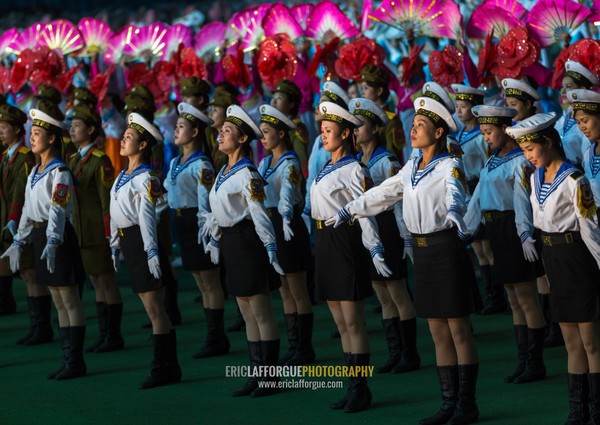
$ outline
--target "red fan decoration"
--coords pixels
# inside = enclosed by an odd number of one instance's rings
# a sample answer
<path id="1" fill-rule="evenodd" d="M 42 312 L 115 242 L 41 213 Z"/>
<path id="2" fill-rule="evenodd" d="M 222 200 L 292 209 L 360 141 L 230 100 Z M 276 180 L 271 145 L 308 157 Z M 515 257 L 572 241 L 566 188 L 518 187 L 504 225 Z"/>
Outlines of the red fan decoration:
<path id="1" fill-rule="evenodd" d="M 487 35 L 484 45 L 479 53 L 479 60 L 477 66 L 478 75 L 480 80 L 485 84 L 489 83 L 493 76 L 491 71 L 494 66 L 496 60 L 497 52 L 497 45 L 493 43 L 494 30 Z"/>
<path id="2" fill-rule="evenodd" d="M 35 87 L 42 85 L 47 85 L 54 86 L 54 81 L 58 79 L 66 71 L 66 67 L 62 58 L 56 50 L 51 50 L 48 46 L 43 46 L 35 49 L 33 52 L 35 58 L 33 68 L 29 78 L 31 84 Z"/>
<path id="3" fill-rule="evenodd" d="M 250 84 L 250 76 L 248 67 L 244 62 L 244 53 L 242 44 L 238 42 L 236 55 L 230 54 L 225 55 L 222 61 L 225 79 L 232 84 L 240 86 L 243 90 L 246 90 Z"/>
<path id="4" fill-rule="evenodd" d="M 335 71 L 341 77 L 347 80 L 359 80 L 361 71 L 365 66 L 370 64 L 375 65 L 380 65 L 385 60 L 385 52 L 383 48 L 373 40 L 363 36 L 350 43 L 346 44 L 340 48 L 338 58 L 335 62 Z"/>
<path id="5" fill-rule="evenodd" d="M 567 52 L 569 52 L 568 59 L 579 63 L 596 75 L 600 77 L 600 42 L 589 38 L 585 38 L 571 45 Z M 564 70 L 564 62 L 562 66 Z"/>
<path id="6" fill-rule="evenodd" d="M 107 70 L 102 73 L 97 74 L 90 82 L 90 89 L 96 96 L 100 103 L 105 97 L 107 92 L 107 91 L 110 78 L 116 67 L 113 63 Z"/>
<path id="7" fill-rule="evenodd" d="M 152 92 L 156 105 L 160 105 L 168 100 L 174 80 L 175 74 L 175 68 L 172 63 L 163 61 L 158 61 L 150 70 L 145 63 L 135 63 L 128 69 L 127 78 L 128 88 L 137 85 L 142 85 L 146 87 Z"/>
<path id="8" fill-rule="evenodd" d="M 182 49 L 179 55 L 179 60 L 180 64 L 178 70 L 177 68 L 177 73 L 180 78 L 185 78 L 191 76 L 196 76 L 204 79 L 208 79 L 208 72 L 206 66 L 204 62 L 201 58 L 197 56 L 195 50 L 190 47 Z"/>
<path id="9" fill-rule="evenodd" d="M 326 64 L 327 68 L 330 72 L 334 69 L 334 63 L 337 57 L 337 49 L 341 40 L 337 37 L 322 47 L 319 45 L 317 45 L 315 54 L 313 58 L 310 62 L 308 66 L 308 74 L 311 76 L 315 74 L 320 64 L 322 63 Z"/>
<path id="10" fill-rule="evenodd" d="M 569 60 L 574 48 L 580 43 L 589 39 L 584 39 L 576 42 L 565 49 L 562 49 L 561 52 L 555 60 L 553 64 L 554 71 L 551 82 L 550 86 L 556 90 L 561 90 L 562 85 L 562 81 L 566 73 L 565 69 L 565 65 L 568 59 Z"/>
<path id="11" fill-rule="evenodd" d="M 274 36 L 268 37 L 260 44 L 257 61 L 259 74 L 264 83 L 272 90 L 273 90 L 278 82 L 284 79 L 292 79 L 297 70 L 297 50 L 287 34 L 279 34 Z"/>
<path id="12" fill-rule="evenodd" d="M 425 75 L 423 69 L 423 63 L 419 56 L 425 45 L 418 46 L 416 45 L 412 47 L 412 48 L 409 56 L 402 59 L 401 63 L 402 69 L 402 75 L 401 79 L 402 85 L 406 87 L 410 87 L 410 83 L 416 73 L 423 81 L 425 79 Z"/>
<path id="13" fill-rule="evenodd" d="M 82 62 L 76 66 L 66 71 L 62 74 L 58 76 L 53 85 L 62 93 L 64 93 L 72 86 L 74 77 L 79 71 L 83 66 Z"/>
<path id="14" fill-rule="evenodd" d="M 10 80 L 11 69 L 8 67 L 0 66 L 0 93 L 3 94 L 7 94 L 10 90 L 11 89 Z"/>
<path id="15" fill-rule="evenodd" d="M 33 70 L 33 68 L 36 58 L 36 56 L 31 49 L 24 49 L 15 62 L 11 70 L 10 81 L 11 91 L 16 94 L 21 90 L 28 80 Z"/>
<path id="16" fill-rule="evenodd" d="M 463 60 L 462 53 L 454 45 L 448 45 L 442 51 L 436 50 L 431 53 L 428 64 L 433 80 L 444 87 L 448 87 L 452 84 L 458 83 L 462 83 L 464 80 Z"/>
<path id="17" fill-rule="evenodd" d="M 496 63 L 492 71 L 492 73 L 502 79 L 507 78 L 521 79 L 524 75 L 524 69 L 535 64 L 539 57 L 540 49 L 538 42 L 530 38 L 526 28 L 521 25 L 510 30 L 508 34 L 500 41 L 497 47 L 497 54 Z"/>

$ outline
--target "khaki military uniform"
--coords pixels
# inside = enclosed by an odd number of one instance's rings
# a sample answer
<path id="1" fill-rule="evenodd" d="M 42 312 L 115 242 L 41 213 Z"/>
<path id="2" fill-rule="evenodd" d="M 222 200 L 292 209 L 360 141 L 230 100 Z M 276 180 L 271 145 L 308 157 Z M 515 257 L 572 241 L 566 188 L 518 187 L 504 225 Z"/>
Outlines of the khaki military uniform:
<path id="1" fill-rule="evenodd" d="M 406 142 L 405 134 L 402 125 L 401 121 L 398 115 L 388 110 L 385 110 L 390 122 L 385 126 L 380 128 L 379 135 L 385 142 L 386 149 L 391 153 L 398 158 L 400 163 L 404 164 L 406 161 L 404 157 L 403 152 Z"/>
<path id="2" fill-rule="evenodd" d="M 75 195 L 73 213 L 75 231 L 77 236 L 86 273 L 93 275 L 109 272 L 113 269 L 108 239 L 110 235 L 110 190 L 114 181 L 114 170 L 110 158 L 102 151 L 94 146 L 87 151 L 82 158 L 78 152 L 70 156 L 69 166 L 77 183 L 75 187 Z"/>
<path id="3" fill-rule="evenodd" d="M 300 163 L 304 179 L 308 178 L 308 144 L 309 146 L 308 130 L 306 126 L 298 117 L 292 120 L 297 126 L 295 130 L 290 131 L 290 139 L 292 147 L 298 156 Z"/>
<path id="4" fill-rule="evenodd" d="M 226 154 L 223 153 L 218 150 L 218 141 L 217 143 L 218 131 L 211 127 L 207 127 L 205 131 L 208 144 L 211 150 L 210 155 L 213 165 L 217 173 L 228 162 L 228 158 Z"/>

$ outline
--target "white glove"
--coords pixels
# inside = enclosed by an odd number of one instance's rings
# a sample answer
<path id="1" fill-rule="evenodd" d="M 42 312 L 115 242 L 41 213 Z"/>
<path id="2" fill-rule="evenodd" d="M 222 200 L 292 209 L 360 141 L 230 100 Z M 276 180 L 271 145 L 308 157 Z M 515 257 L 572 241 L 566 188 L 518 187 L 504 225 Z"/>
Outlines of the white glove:
<path id="1" fill-rule="evenodd" d="M 462 216 L 452 211 L 447 213 L 447 218 L 456 225 L 458 232 L 460 238 L 464 240 L 470 236 L 470 232 L 469 232 Z"/>
<path id="2" fill-rule="evenodd" d="M 303 213 L 302 216 L 302 218 L 308 230 L 309 234 L 311 233 L 312 223 L 311 215 Z"/>
<path id="3" fill-rule="evenodd" d="M 220 245 L 219 241 L 217 241 L 213 238 L 211 238 L 209 243 L 205 243 L 206 239 L 202 240 L 204 241 L 204 247 L 205 253 L 206 253 L 210 254 L 211 262 L 216 265 L 220 264 L 219 263 Z"/>
<path id="4" fill-rule="evenodd" d="M 111 254 L 114 270 L 117 272 L 120 265 L 120 249 L 116 248 L 111 248 Z"/>
<path id="5" fill-rule="evenodd" d="M 203 245 L 203 232 L 204 224 L 206 223 L 199 223 L 199 229 L 197 237 L 197 241 L 198 245 Z"/>
<path id="6" fill-rule="evenodd" d="M 48 239 L 48 241 L 44 249 L 40 258 L 42 260 L 46 259 L 47 264 L 47 268 L 50 273 L 54 273 L 55 268 L 56 250 L 58 246 L 58 243 L 52 239 Z"/>
<path id="7" fill-rule="evenodd" d="M 378 274 L 384 277 L 390 277 L 392 274 L 392 272 L 386 264 L 383 255 L 379 253 L 376 253 L 372 258 L 373 263 Z"/>
<path id="8" fill-rule="evenodd" d="M 352 216 L 349 211 L 345 208 L 342 208 L 338 213 L 337 215 L 332 217 L 325 221 L 325 225 L 328 226 L 334 225 L 332 226 L 335 228 L 339 227 L 342 224 L 349 222 L 352 220 Z"/>
<path id="9" fill-rule="evenodd" d="M 412 240 L 409 240 L 405 239 L 404 242 L 404 250 L 403 259 L 409 258 L 412 264 L 413 263 L 414 264 L 413 248 L 412 244 Z"/>
<path id="10" fill-rule="evenodd" d="M 160 279 L 162 274 L 161 273 L 159 257 L 156 251 L 155 250 L 151 250 L 149 254 L 148 263 L 149 270 L 152 275 L 157 279 Z"/>
<path id="11" fill-rule="evenodd" d="M 291 218 L 288 216 L 284 216 L 282 222 L 283 226 L 284 238 L 285 241 L 290 241 L 294 235 L 294 234 L 291 228 Z"/>
<path id="12" fill-rule="evenodd" d="M 21 253 L 22 248 L 21 244 L 17 241 L 13 241 L 13 242 L 0 258 L 0 259 L 9 258 L 9 264 L 10 268 L 13 273 L 19 270 Z"/>
<path id="13" fill-rule="evenodd" d="M 534 262 L 538 260 L 539 258 L 535 245 L 535 241 L 530 235 L 527 239 L 522 242 L 522 248 L 525 259 L 530 262 Z"/>
<path id="14" fill-rule="evenodd" d="M 285 273 L 282 268 L 278 261 L 277 255 L 277 251 L 268 251 L 269 261 L 270 263 L 274 268 L 277 273 L 281 275 L 285 275 Z"/>
<path id="15" fill-rule="evenodd" d="M 211 230 L 209 222 L 211 220 L 206 220 L 208 221 L 205 221 L 201 229 L 200 228 L 200 233 L 204 239 L 209 239 L 211 235 Z"/>
<path id="16" fill-rule="evenodd" d="M 16 221 L 12 220 L 10 220 L 6 225 L 3 230 L 8 230 L 11 234 L 11 236 L 14 236 L 17 232 L 17 225 Z"/>

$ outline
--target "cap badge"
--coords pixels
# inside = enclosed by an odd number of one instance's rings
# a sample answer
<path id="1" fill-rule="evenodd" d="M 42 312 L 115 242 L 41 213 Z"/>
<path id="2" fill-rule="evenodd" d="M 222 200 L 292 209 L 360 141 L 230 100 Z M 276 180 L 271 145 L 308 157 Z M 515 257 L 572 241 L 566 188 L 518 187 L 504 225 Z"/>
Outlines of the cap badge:
<path id="1" fill-rule="evenodd" d="M 423 98 L 420 102 L 420 106 L 423 107 L 425 105 L 425 101 Z"/>
<path id="2" fill-rule="evenodd" d="M 573 93 L 572 96 L 573 99 L 577 99 L 577 94 L 575 93 Z"/>

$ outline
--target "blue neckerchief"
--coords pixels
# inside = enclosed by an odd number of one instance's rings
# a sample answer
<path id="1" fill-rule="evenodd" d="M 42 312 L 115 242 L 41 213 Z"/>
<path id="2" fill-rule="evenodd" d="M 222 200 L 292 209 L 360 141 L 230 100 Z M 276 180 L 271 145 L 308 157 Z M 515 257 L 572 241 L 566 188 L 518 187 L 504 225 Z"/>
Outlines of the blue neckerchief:
<path id="1" fill-rule="evenodd" d="M 229 178 L 235 174 L 238 171 L 244 168 L 249 168 L 252 170 L 256 170 L 251 160 L 246 157 L 244 157 L 234 164 L 229 171 L 225 172 L 224 171 L 227 166 L 227 164 L 223 166 L 218 175 L 215 185 L 215 191 L 217 191 L 222 184 Z"/>
<path id="2" fill-rule="evenodd" d="M 424 176 L 425 177 L 428 174 L 444 159 L 451 156 L 447 151 L 438 155 L 434 156 L 427 166 L 423 170 L 421 174 L 417 178 L 416 174 L 420 164 L 422 160 L 422 156 L 419 157 L 414 161 L 411 176 L 411 180 L 412 186 L 414 189 Z"/>
<path id="3" fill-rule="evenodd" d="M 68 167 L 61 159 L 55 158 L 48 164 L 42 172 L 38 174 L 37 170 L 39 169 L 40 163 L 35 166 L 33 175 L 31 183 L 31 188 L 33 188 L 37 182 L 41 180 L 44 177 L 50 172 L 56 168 L 62 166 Z"/>
<path id="4" fill-rule="evenodd" d="M 182 155 L 178 155 L 172 162 L 170 173 L 170 181 L 174 184 L 177 177 L 184 169 L 192 163 L 200 159 L 203 159 L 207 161 L 210 161 L 208 157 L 201 151 L 198 150 L 192 153 L 186 160 L 183 164 L 179 164 Z"/>
<path id="5" fill-rule="evenodd" d="M 324 167 L 319 173 L 315 179 L 315 183 L 317 183 L 323 178 L 330 173 L 344 166 L 358 161 L 356 156 L 353 154 L 349 154 L 339 160 L 335 164 L 331 164 L 331 159 L 326 163 Z"/>
<path id="6" fill-rule="evenodd" d="M 524 155 L 524 154 L 521 148 L 516 148 L 511 151 L 507 153 L 504 157 L 499 157 L 497 152 L 491 157 L 487 164 L 488 171 L 491 171 L 503 164 L 507 163 L 513 159 Z"/>
<path id="7" fill-rule="evenodd" d="M 564 136 L 573 126 L 577 124 L 576 120 L 573 119 L 570 112 L 567 112 L 565 116 L 562 131 L 562 136 Z"/>
<path id="8" fill-rule="evenodd" d="M 288 157 L 292 157 L 296 159 L 300 162 L 299 158 L 295 151 L 291 150 L 286 152 L 281 156 L 277 162 L 274 167 L 270 168 L 269 166 L 273 155 L 270 155 L 263 160 L 263 165 L 259 171 L 262 176 L 264 180 L 267 180 L 275 171 Z"/>
<path id="9" fill-rule="evenodd" d="M 466 128 L 461 129 L 461 130 L 458 135 L 458 141 L 461 146 L 472 140 L 479 134 L 480 134 L 480 130 L 479 125 L 477 125 L 471 130 L 466 130 Z M 463 136 L 466 131 L 466 135 L 464 140 L 463 141 Z"/>
<path id="10" fill-rule="evenodd" d="M 569 175 L 579 170 L 570 163 L 566 161 L 561 165 L 558 171 L 545 196 L 542 196 L 541 190 L 544 179 L 545 167 L 542 167 L 536 170 L 534 178 L 534 183 L 536 198 L 538 204 L 542 205 L 546 200 Z"/>
<path id="11" fill-rule="evenodd" d="M 149 171 L 153 171 L 152 167 L 148 164 L 142 164 L 137 167 L 129 174 L 124 173 L 127 170 L 122 170 L 118 176 L 116 182 L 115 189 L 115 193 L 123 186 L 133 179 L 136 176 L 144 172 Z"/>
<path id="12" fill-rule="evenodd" d="M 371 156 L 367 164 L 366 165 L 369 169 L 373 167 L 380 159 L 387 157 L 393 157 L 393 156 L 386 148 L 382 146 L 378 146 L 374 151 Z M 358 161 L 362 161 L 361 160 L 363 156 L 363 152 L 360 152 L 357 156 Z"/>

